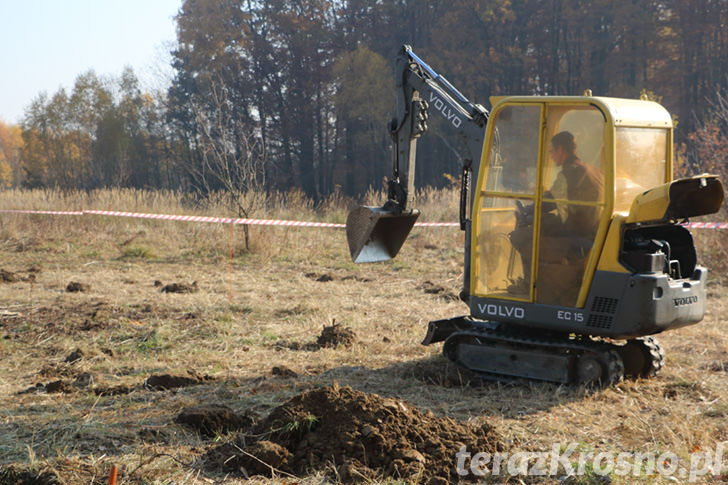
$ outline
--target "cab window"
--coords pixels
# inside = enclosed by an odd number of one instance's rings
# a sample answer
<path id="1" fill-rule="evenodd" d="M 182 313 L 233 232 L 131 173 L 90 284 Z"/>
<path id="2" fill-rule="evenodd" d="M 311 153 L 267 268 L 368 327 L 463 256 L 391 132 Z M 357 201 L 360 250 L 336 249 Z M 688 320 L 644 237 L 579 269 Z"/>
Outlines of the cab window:
<path id="1" fill-rule="evenodd" d="M 482 190 L 477 239 L 474 245 L 474 294 L 484 294 L 513 299 L 528 299 L 530 294 L 530 272 L 525 269 L 516 253 L 510 236 L 516 226 L 523 226 L 520 244 L 530 252 L 533 247 L 533 223 L 517 217 L 519 207 L 532 207 L 536 199 L 538 180 L 538 164 L 540 149 L 540 134 L 542 106 L 538 104 L 508 106 L 493 114 L 488 122 L 495 125 L 491 142 L 491 148 L 485 159 L 487 169 Z"/>
<path id="2" fill-rule="evenodd" d="M 668 182 L 667 165 L 668 141 L 668 129 L 619 127 L 616 134 L 615 191 L 615 211 L 628 212 L 635 197 L 646 190 Z"/>
<path id="3" fill-rule="evenodd" d="M 586 267 L 602 217 L 604 205 L 604 173 L 605 169 L 604 144 L 606 121 L 601 111 L 592 106 L 555 106 L 548 109 L 544 145 L 544 151 L 541 190 L 541 203 L 535 302 L 545 304 L 575 306 L 582 286 Z"/>

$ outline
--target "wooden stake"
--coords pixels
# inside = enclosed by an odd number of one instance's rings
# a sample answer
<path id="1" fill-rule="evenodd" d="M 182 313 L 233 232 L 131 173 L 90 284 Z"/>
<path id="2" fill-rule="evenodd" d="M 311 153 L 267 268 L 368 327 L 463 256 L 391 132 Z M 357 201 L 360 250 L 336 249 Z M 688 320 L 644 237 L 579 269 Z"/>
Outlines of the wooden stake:
<path id="1" fill-rule="evenodd" d="M 118 473 L 117 467 L 113 464 L 110 471 L 109 480 L 109 485 L 116 485 L 117 475 L 117 471 Z"/>

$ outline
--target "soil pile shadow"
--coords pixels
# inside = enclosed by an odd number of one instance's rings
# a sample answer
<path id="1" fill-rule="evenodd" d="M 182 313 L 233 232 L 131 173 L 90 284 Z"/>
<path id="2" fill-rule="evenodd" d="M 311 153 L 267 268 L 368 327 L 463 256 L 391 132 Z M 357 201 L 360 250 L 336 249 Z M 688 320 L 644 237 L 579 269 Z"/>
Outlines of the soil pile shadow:
<path id="1" fill-rule="evenodd" d="M 145 380 L 144 387 L 150 390 L 157 391 L 161 391 L 191 386 L 215 380 L 208 376 L 199 376 L 192 372 L 190 377 L 164 374 L 162 375 L 152 375 Z"/>
<path id="2" fill-rule="evenodd" d="M 301 476 L 315 470 L 334 471 L 343 482 L 364 481 L 387 477 L 419 481 L 431 479 L 442 482 L 458 481 L 455 456 L 464 444 L 471 451 L 492 453 L 504 449 L 504 438 L 490 425 L 469 426 L 447 418 L 437 418 L 430 412 L 423 412 L 401 401 L 334 385 L 300 394 L 274 410 L 246 434 L 238 434 L 233 441 L 213 448 L 206 455 L 207 463 L 218 470 L 241 475 L 271 475 L 273 469 Z"/>

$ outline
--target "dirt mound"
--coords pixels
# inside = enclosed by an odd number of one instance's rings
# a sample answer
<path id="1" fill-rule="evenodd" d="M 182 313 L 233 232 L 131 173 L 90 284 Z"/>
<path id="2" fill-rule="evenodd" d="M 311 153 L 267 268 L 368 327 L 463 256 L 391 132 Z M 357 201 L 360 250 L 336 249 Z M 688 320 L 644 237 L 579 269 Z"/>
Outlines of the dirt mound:
<path id="1" fill-rule="evenodd" d="M 78 348 L 70 354 L 65 358 L 64 362 L 71 364 L 75 364 L 83 358 L 85 354 L 82 349 Z"/>
<path id="2" fill-rule="evenodd" d="M 69 282 L 66 288 L 67 293 L 68 292 L 86 292 L 90 291 L 90 285 L 84 283 L 72 281 L 70 282 Z"/>
<path id="3" fill-rule="evenodd" d="M 274 366 L 271 371 L 272 375 L 283 378 L 293 378 L 298 377 L 298 373 L 289 368 L 285 366 Z"/>
<path id="4" fill-rule="evenodd" d="M 254 416 L 238 414 L 228 407 L 223 405 L 209 405 L 207 406 L 184 408 L 175 419 L 176 423 L 182 424 L 194 429 L 204 436 L 210 437 L 218 434 L 250 428 L 254 423 Z"/>
<path id="5" fill-rule="evenodd" d="M 196 281 L 190 284 L 178 283 L 174 283 L 168 284 L 163 286 L 160 291 L 163 293 L 196 293 L 198 290 L 198 286 Z"/>
<path id="6" fill-rule="evenodd" d="M 95 376 L 87 372 L 77 371 L 71 368 L 77 360 L 69 364 L 68 360 L 62 364 L 46 366 L 38 373 L 46 377 L 63 377 L 67 379 L 60 379 L 45 383 L 38 383 L 24 390 L 18 392 L 17 394 L 44 393 L 72 393 L 85 388 L 98 395 L 119 395 L 128 394 L 136 390 L 163 391 L 192 386 L 213 381 L 214 378 L 206 375 L 202 376 L 192 371 L 188 371 L 189 376 L 183 376 L 164 374 L 150 376 L 142 383 L 131 385 L 118 385 L 114 386 L 100 385 L 94 386 Z M 67 357 L 73 359 L 78 356 L 79 349 Z"/>
<path id="7" fill-rule="evenodd" d="M 356 340 L 356 335 L 349 327 L 343 327 L 339 324 L 334 323 L 330 326 L 324 326 L 322 332 L 315 343 L 320 347 L 334 347 L 341 345 L 348 347 L 352 346 Z"/>
<path id="8" fill-rule="evenodd" d="M 315 280 L 317 282 L 328 282 L 333 281 L 336 279 L 332 275 L 327 273 L 319 275 L 319 274 L 311 272 L 312 273 L 306 273 L 304 276 L 307 278 Z"/>
<path id="9" fill-rule="evenodd" d="M 40 382 L 24 390 L 17 392 L 18 395 L 44 392 L 49 394 L 58 393 L 66 394 L 75 392 L 82 389 L 89 389 L 93 383 L 95 377 L 91 374 L 86 372 L 78 372 L 64 375 L 67 377 L 74 377 L 74 380 L 64 379 L 59 379 L 44 384 Z"/>
<path id="10" fill-rule="evenodd" d="M 146 379 L 144 383 L 144 387 L 151 390 L 158 391 L 166 390 L 191 386 L 210 381 L 214 379 L 207 376 L 199 376 L 191 372 L 191 376 L 178 376 L 165 374 L 159 375 L 153 375 Z"/>
<path id="11" fill-rule="evenodd" d="M 27 469 L 22 469 L 13 465 L 0 466 L 0 485 L 55 485 L 59 483 L 58 478 L 53 472 L 39 472 Z"/>
<path id="12" fill-rule="evenodd" d="M 425 294 L 436 295 L 443 299 L 447 301 L 453 300 L 457 300 L 460 298 L 452 292 L 446 291 L 446 288 L 440 285 L 435 284 L 430 281 L 426 281 L 419 286 L 418 285 L 418 289 L 422 290 Z"/>
<path id="13" fill-rule="evenodd" d="M 10 283 L 19 281 L 19 277 L 14 273 L 6 270 L 4 269 L 0 269 L 0 281 Z"/>
<path id="14" fill-rule="evenodd" d="M 334 348 L 340 345 L 349 348 L 356 342 L 356 334 L 349 328 L 333 322 L 331 326 L 324 325 L 321 333 L 317 338 L 315 342 L 302 343 L 300 342 L 280 341 L 276 343 L 276 349 L 287 349 L 297 351 L 303 350 L 313 352 L 318 351 L 322 348 Z M 274 371 L 274 375 L 279 375 Z"/>
<path id="15" fill-rule="evenodd" d="M 272 411 L 269 416 L 251 429 L 249 434 L 239 434 L 233 441 L 211 449 L 206 456 L 209 464 L 230 473 L 271 475 L 272 468 L 301 476 L 313 470 L 334 469 L 342 481 L 347 482 L 385 477 L 410 479 L 416 481 L 439 478 L 441 482 L 457 481 L 456 454 L 464 444 L 471 450 L 493 453 L 504 448 L 502 436 L 490 425 L 469 426 L 447 418 L 437 418 L 430 412 L 423 412 L 401 401 L 334 385 L 300 394 Z"/>

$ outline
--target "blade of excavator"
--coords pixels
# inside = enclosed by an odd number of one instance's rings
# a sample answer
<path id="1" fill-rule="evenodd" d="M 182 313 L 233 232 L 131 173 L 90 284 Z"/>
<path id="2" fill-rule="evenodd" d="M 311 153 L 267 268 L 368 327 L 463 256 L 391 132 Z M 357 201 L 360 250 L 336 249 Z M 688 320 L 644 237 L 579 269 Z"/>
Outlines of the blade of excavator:
<path id="1" fill-rule="evenodd" d="M 349 213 L 347 218 L 346 227 L 347 239 L 352 259 L 356 263 L 376 262 L 389 260 L 396 256 L 412 228 L 419 214 L 419 210 L 414 210 L 398 213 L 379 207 L 360 206 Z"/>

